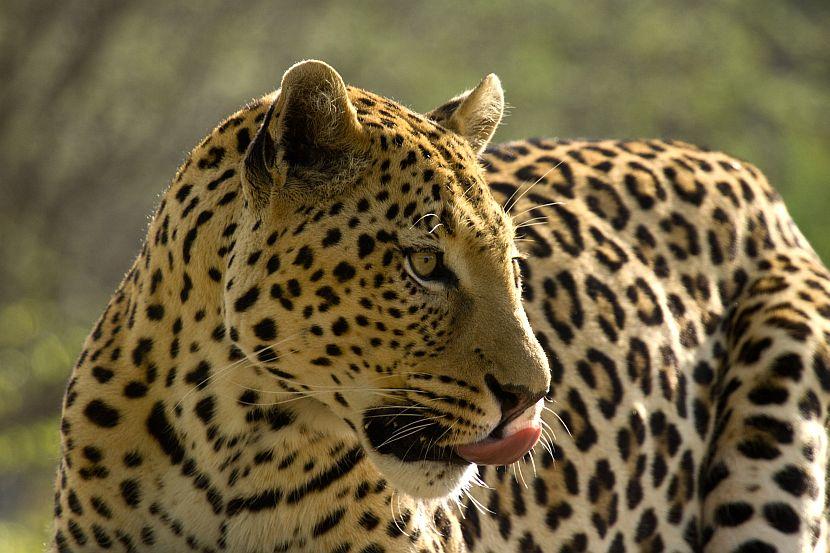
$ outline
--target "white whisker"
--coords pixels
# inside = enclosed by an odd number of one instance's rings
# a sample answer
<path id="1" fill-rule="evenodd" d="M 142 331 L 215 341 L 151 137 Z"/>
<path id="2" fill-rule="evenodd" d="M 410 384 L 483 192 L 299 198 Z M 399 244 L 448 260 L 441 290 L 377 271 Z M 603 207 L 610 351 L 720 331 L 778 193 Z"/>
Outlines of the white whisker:
<path id="1" fill-rule="evenodd" d="M 418 223 L 427 217 L 436 217 L 440 219 L 440 218 L 437 214 L 433 213 L 427 213 L 415 221 L 409 228 L 409 230 L 413 229 Z"/>
<path id="2" fill-rule="evenodd" d="M 567 425 L 564 421 L 560 416 L 560 415 L 551 409 L 545 406 L 544 409 L 550 412 L 557 418 L 571 438 L 573 438 L 573 436 Z"/>
<path id="3" fill-rule="evenodd" d="M 519 230 L 519 229 L 533 226 L 546 225 L 548 221 L 539 221 L 541 222 L 527 223 L 523 223 L 515 227 L 515 230 Z"/>
<path id="4" fill-rule="evenodd" d="M 558 205 L 564 205 L 565 202 L 557 201 L 553 201 L 555 202 L 550 202 L 536 205 L 532 207 L 522 211 L 512 216 L 514 220 L 524 214 L 540 208 Z"/>
<path id="5" fill-rule="evenodd" d="M 508 206 L 510 207 L 503 208 L 508 215 L 510 212 L 527 193 L 535 186 L 540 182 L 551 172 L 559 167 L 565 160 L 561 160 L 556 166 L 550 168 L 520 195 Z"/>

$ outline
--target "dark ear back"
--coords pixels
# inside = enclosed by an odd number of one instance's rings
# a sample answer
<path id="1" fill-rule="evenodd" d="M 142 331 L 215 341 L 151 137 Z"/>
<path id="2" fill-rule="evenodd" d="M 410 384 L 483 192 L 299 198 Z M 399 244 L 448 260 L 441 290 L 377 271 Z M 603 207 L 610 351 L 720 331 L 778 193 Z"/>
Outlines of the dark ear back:
<path id="1" fill-rule="evenodd" d="M 272 122 L 276 104 L 276 99 L 269 108 L 257 133 L 246 151 L 242 166 L 242 178 L 243 186 L 250 202 L 255 208 L 263 208 L 267 203 L 279 177 L 276 170 L 277 154 L 276 145 L 269 129 Z"/>
<path id="2" fill-rule="evenodd" d="M 504 96 L 500 81 L 496 75 L 490 74 L 483 79 L 476 88 L 465 92 L 428 113 L 427 116 L 447 128 L 466 138 L 476 152 L 482 151 L 490 140 L 502 118 L 504 109 Z"/>
<path id="3" fill-rule="evenodd" d="M 354 107 L 348 97 L 346 86 L 338 73 L 328 65 L 319 61 L 306 61 L 294 65 L 284 74 L 278 96 L 269 109 L 257 134 L 247 150 L 243 164 L 242 177 L 251 201 L 257 208 L 267 204 L 275 190 L 285 186 L 289 178 L 295 177 L 300 182 L 306 183 L 309 188 L 337 180 L 341 173 L 354 163 L 353 152 L 362 141 L 362 130 Z"/>

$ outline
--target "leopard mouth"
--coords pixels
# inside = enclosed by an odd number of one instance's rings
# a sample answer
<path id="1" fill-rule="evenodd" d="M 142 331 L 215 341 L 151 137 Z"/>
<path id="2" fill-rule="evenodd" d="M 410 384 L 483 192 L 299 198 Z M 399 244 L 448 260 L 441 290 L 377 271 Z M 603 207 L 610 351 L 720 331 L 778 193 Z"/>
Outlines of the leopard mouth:
<path id="1" fill-rule="evenodd" d="M 404 462 L 431 461 L 459 465 L 466 465 L 470 463 L 458 455 L 453 446 L 436 444 L 451 431 L 451 424 L 444 424 L 449 418 L 438 412 L 423 412 L 417 417 L 406 417 L 406 407 L 391 405 L 375 409 L 365 415 L 363 429 L 374 450 L 383 455 L 391 455 Z"/>
<path id="2" fill-rule="evenodd" d="M 508 465 L 520 459 L 534 447 L 541 437 L 541 426 L 535 425 L 531 425 L 501 437 L 497 437 L 492 433 L 484 439 L 478 442 L 458 446 L 454 449 L 457 455 L 468 462 L 483 465 Z"/>
<path id="3" fill-rule="evenodd" d="M 403 417 L 401 406 L 389 406 L 373 411 L 371 416 L 365 416 L 363 428 L 370 443 L 377 452 L 383 455 L 391 455 L 404 462 L 431 461 L 463 466 L 471 464 L 490 465 L 508 465 L 520 459 L 535 446 L 541 435 L 541 427 L 537 424 L 530 424 L 506 435 L 502 424 L 481 440 L 471 443 L 456 445 L 438 445 L 436 444 L 452 430 L 451 425 L 445 423 L 449 418 L 436 413 L 423 415 L 413 421 L 412 417 Z"/>

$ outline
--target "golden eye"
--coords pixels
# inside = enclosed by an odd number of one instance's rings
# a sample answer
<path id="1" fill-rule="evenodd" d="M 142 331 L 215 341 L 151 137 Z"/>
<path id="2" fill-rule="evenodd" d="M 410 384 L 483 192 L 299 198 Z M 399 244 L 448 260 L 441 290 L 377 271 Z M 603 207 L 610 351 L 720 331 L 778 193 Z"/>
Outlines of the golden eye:
<path id="1" fill-rule="evenodd" d="M 423 280 L 432 280 L 437 276 L 438 270 L 441 266 L 440 253 L 429 251 L 419 251 L 413 252 L 408 255 L 409 264 L 415 276 Z"/>

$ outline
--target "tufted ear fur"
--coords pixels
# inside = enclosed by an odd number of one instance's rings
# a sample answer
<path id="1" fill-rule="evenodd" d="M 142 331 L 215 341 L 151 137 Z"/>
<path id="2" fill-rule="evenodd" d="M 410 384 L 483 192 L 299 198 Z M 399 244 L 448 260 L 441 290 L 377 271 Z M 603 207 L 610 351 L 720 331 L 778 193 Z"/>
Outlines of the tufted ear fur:
<path id="1" fill-rule="evenodd" d="M 312 60 L 295 64 L 285 73 L 276 99 L 268 110 L 259 130 L 249 146 L 243 161 L 242 177 L 253 206 L 260 208 L 268 204 L 275 191 L 300 194 L 330 190 L 354 173 L 363 137 L 362 129 L 342 78 L 333 68 L 323 62 Z"/>
<path id="2" fill-rule="evenodd" d="M 449 129 L 466 138 L 476 152 L 482 151 L 490 140 L 502 118 L 504 107 L 504 98 L 503 91 L 499 78 L 494 74 L 489 74 L 481 81 L 477 87 L 458 96 L 428 113 L 428 117 Z"/>

